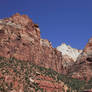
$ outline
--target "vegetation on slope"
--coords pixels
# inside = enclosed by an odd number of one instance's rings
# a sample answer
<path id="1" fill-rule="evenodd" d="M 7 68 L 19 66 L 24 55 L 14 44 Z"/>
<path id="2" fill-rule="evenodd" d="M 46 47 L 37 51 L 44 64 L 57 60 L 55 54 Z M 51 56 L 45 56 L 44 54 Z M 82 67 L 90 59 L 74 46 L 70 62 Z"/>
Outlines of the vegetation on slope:
<path id="1" fill-rule="evenodd" d="M 14 89 L 17 90 L 20 88 L 22 89 L 24 86 L 24 92 L 34 92 L 31 90 L 35 89 L 35 92 L 37 92 L 39 90 L 41 92 L 43 92 L 43 89 L 39 87 L 39 85 L 35 83 L 31 83 L 30 80 L 30 78 L 35 78 L 33 77 L 37 76 L 37 72 L 40 72 L 38 73 L 45 75 L 43 76 L 48 76 L 52 78 L 57 82 L 62 81 L 72 90 L 76 90 L 78 92 L 83 91 L 85 88 L 88 89 L 92 88 L 92 79 L 87 83 L 84 81 L 76 79 L 71 78 L 64 75 L 60 74 L 56 72 L 51 69 L 47 69 L 43 67 L 41 67 L 30 62 L 18 60 L 14 58 L 7 59 L 3 57 L 0 57 L 0 92 L 9 92 Z M 8 76 L 12 76 L 11 77 L 9 80 Z"/>

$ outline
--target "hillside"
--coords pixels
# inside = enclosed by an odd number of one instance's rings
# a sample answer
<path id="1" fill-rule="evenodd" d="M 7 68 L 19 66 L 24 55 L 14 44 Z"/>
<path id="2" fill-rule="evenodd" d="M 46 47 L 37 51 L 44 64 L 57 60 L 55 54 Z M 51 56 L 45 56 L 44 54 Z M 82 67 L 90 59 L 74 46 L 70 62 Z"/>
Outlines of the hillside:
<path id="1" fill-rule="evenodd" d="M 85 89 L 85 87 L 88 87 L 88 85 L 85 81 L 77 80 L 79 79 L 74 79 L 70 77 L 60 74 L 49 68 L 49 69 L 42 67 L 41 67 L 30 62 L 29 62 L 18 60 L 14 58 L 6 59 L 8 58 L 0 57 L 0 92 L 68 92 L 72 91 L 73 92 L 73 90 L 77 90 L 79 92 Z M 92 80 L 91 80 L 89 82 L 92 86 Z"/>
<path id="2" fill-rule="evenodd" d="M 7 58 L 14 57 L 17 59 L 21 60 L 30 61 L 34 63 L 44 67 L 46 68 L 50 68 L 50 67 L 58 72 L 62 72 L 63 71 L 62 68 L 63 67 L 61 63 L 62 59 L 62 57 L 61 53 L 54 48 L 52 46 L 50 42 L 51 41 L 45 40 L 47 39 L 42 39 L 40 36 L 40 30 L 38 25 L 33 23 L 31 19 L 29 17 L 25 15 L 21 15 L 17 13 L 18 14 L 16 14 L 9 18 L 7 18 L 0 20 L 0 56 L 7 57 Z"/>
<path id="3" fill-rule="evenodd" d="M 21 15 L 17 13 L 17 14 L 14 15 L 8 18 L 1 19 L 0 22 L 0 92 L 82 92 L 84 91 L 91 92 L 92 88 L 92 38 L 89 40 L 87 44 L 83 50 L 79 50 L 65 44 L 61 44 L 63 45 L 56 47 L 58 48 L 53 48 L 50 41 L 46 39 L 41 38 L 40 33 L 39 25 L 34 23 L 33 22 L 27 15 Z"/>

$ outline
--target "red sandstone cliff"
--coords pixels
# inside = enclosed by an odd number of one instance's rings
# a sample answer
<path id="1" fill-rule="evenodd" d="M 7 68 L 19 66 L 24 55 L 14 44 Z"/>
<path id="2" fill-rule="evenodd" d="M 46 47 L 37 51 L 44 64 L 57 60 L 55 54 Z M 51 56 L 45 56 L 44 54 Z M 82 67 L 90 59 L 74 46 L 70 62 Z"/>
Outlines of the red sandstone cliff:
<path id="1" fill-rule="evenodd" d="M 57 82 L 58 77 L 56 77 L 56 79 L 51 78 L 52 75 L 48 76 L 51 72 L 48 71 L 47 74 L 43 73 L 39 75 L 39 73 L 36 77 L 36 73 L 38 70 L 34 69 L 35 67 L 35 65 L 32 71 L 30 66 L 31 66 L 30 62 L 35 64 L 38 65 L 37 67 L 39 70 L 38 66 L 40 66 L 47 68 L 45 69 L 50 68 L 60 73 L 68 75 L 66 74 L 68 74 L 74 78 L 76 78 L 89 81 L 92 77 L 92 38 L 91 38 L 86 46 L 83 51 L 79 51 L 70 47 L 65 45 L 59 48 L 60 49 L 59 51 L 55 48 L 53 48 L 50 42 L 50 41 L 41 38 L 40 35 L 40 30 L 38 25 L 33 23 L 31 19 L 27 16 L 25 15 L 21 15 L 17 13 L 11 17 L 0 20 L 0 57 L 13 58 L 13 57 L 17 59 L 15 63 L 12 63 L 11 60 L 6 60 L 2 59 L 0 62 L 0 79 L 3 79 L 0 81 L 0 85 L 3 86 L 3 89 L 7 90 L 6 86 L 7 83 L 9 88 L 11 85 L 13 89 L 13 91 L 8 91 L 11 92 L 24 92 L 24 89 L 30 90 L 34 92 L 35 92 L 35 86 L 39 85 L 39 87 L 48 92 L 63 92 L 63 89 L 66 90 L 68 89 L 67 85 L 65 85 L 62 81 L 62 79 L 59 75 L 60 80 L 61 79 L 60 83 L 58 80 Z M 22 60 L 21 65 L 19 61 L 17 63 L 17 60 Z M 64 78 L 65 83 L 66 81 L 69 78 Z M 69 90 L 71 90 L 72 87 L 69 86 Z M 71 78 L 69 83 L 72 84 Z M 40 70 L 41 70 L 40 73 L 42 70 L 42 68 Z M 33 87 L 33 88 L 31 87 L 32 85 Z M 12 90 L 12 89 L 8 89 L 10 90 Z M 25 63 L 26 60 L 26 65 Z M 18 74 L 19 71 L 19 76 Z M 27 77 L 28 79 L 25 78 Z M 34 77 L 33 79 L 31 78 Z M 26 86 L 27 83 L 27 88 Z M 27 62 L 28 60 L 28 64 Z M 27 72 L 27 76 L 26 74 Z M 15 77 L 15 81 L 14 79 Z M 32 83 L 33 81 L 33 85 Z"/>
<path id="2" fill-rule="evenodd" d="M 17 68 L 15 63 L 14 67 L 12 64 L 11 68 L 9 65 L 9 60 L 4 60 L 0 61 L 0 65 L 2 63 L 6 63 L 7 61 L 7 65 L 5 66 L 0 67 L 0 69 L 2 69 L 5 71 L 11 72 L 9 73 L 4 73 L 3 75 L 3 71 L 0 71 L 0 78 L 3 78 L 4 80 L 0 82 L 1 88 L 1 89 L 6 90 L 12 90 L 8 92 L 24 92 L 25 89 L 28 92 L 32 91 L 35 92 L 35 91 L 38 87 L 40 89 L 41 87 L 44 91 L 51 92 L 55 91 L 58 92 L 64 92 L 62 91 L 64 88 L 64 84 L 60 84 L 63 82 L 58 82 L 55 80 L 54 80 L 49 76 L 45 77 L 43 73 L 39 78 L 37 75 L 37 78 L 34 72 L 37 72 L 37 69 L 33 70 L 31 70 L 31 64 L 27 63 L 28 62 L 30 62 L 43 67 L 48 68 L 54 69 L 56 71 L 61 73 L 63 71 L 62 60 L 62 54 L 54 48 L 52 46 L 50 42 L 50 41 L 41 38 L 40 35 L 40 30 L 38 25 L 33 23 L 31 19 L 27 16 L 25 15 L 21 15 L 17 13 L 18 14 L 16 14 L 9 18 L 7 18 L 0 20 L 0 57 L 12 58 L 16 58 L 17 60 L 21 60 L 26 61 L 25 65 L 24 62 L 21 62 L 21 64 L 17 65 Z M 17 71 L 21 72 L 20 73 L 18 76 Z M 31 72 L 27 75 L 25 74 L 28 72 Z M 42 75 L 45 79 L 43 79 L 41 77 Z M 21 66 L 25 68 L 21 69 Z M 17 70 L 12 70 L 15 68 Z M 27 68 L 24 67 L 27 65 Z M 32 80 L 31 77 L 34 77 Z M 12 62 L 10 63 L 11 65 L 12 63 Z M 25 78 L 27 77 L 28 79 Z M 8 89 L 11 88 L 13 89 Z M 35 68 L 34 66 L 33 68 Z M 65 87 L 67 87 L 66 85 Z M 34 88 L 35 87 L 37 88 Z"/>
<path id="3" fill-rule="evenodd" d="M 52 48 L 51 43 L 47 40 L 41 38 L 40 35 L 40 30 L 38 25 L 33 23 L 31 19 L 27 16 L 26 15 L 15 14 L 15 15 L 11 16 L 13 17 L 7 18 L 0 20 L 0 56 L 3 56 L 8 58 L 13 57 L 14 57 L 20 60 L 30 61 L 38 65 L 43 66 L 47 68 L 51 68 L 57 71 L 57 72 L 61 72 L 62 70 L 62 66 L 61 61 L 62 63 L 62 57 L 61 52 L 58 51 L 54 48 Z"/>
<path id="4" fill-rule="evenodd" d="M 71 75 L 72 73 L 72 77 L 80 79 L 83 79 L 88 81 L 89 80 L 92 78 L 92 38 L 90 39 L 89 40 L 83 51 L 79 56 L 76 62 L 73 66 L 70 71 L 72 72 Z"/>

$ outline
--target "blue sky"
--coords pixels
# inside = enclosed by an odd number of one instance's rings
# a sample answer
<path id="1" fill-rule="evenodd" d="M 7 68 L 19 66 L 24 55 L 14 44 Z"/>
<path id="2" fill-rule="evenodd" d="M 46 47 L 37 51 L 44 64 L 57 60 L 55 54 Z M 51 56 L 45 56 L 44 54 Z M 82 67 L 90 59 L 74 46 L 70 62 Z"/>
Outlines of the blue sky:
<path id="1" fill-rule="evenodd" d="M 21 14 L 27 14 L 34 22 L 35 23 L 39 24 L 41 31 L 41 37 L 44 38 L 49 39 L 52 43 L 53 47 L 55 47 L 59 45 L 64 42 L 65 43 L 70 45 L 75 48 L 82 49 L 86 44 L 89 38 L 92 37 L 92 0 L 0 0 L 0 18 L 8 17 L 18 12 Z"/>

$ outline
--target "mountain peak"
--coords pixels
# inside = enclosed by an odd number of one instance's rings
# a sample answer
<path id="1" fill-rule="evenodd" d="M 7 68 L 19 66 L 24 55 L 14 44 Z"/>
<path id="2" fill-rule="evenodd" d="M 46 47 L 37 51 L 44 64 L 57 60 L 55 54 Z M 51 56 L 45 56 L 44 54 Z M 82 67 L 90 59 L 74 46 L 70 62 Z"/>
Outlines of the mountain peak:
<path id="1" fill-rule="evenodd" d="M 88 43 L 92 43 L 92 37 L 91 37 L 88 42 Z"/>
<path id="2" fill-rule="evenodd" d="M 18 14 L 15 14 L 9 18 L 7 18 L 0 20 L 0 56 L 4 57 L 9 58 L 13 57 L 19 60 L 28 61 L 32 62 L 39 65 L 47 68 L 51 68 L 59 72 L 62 72 L 63 71 L 62 68 L 61 60 L 62 62 L 62 57 L 61 53 L 54 48 L 52 46 L 50 42 L 50 41 L 43 39 L 40 37 L 40 30 L 38 25 L 33 23 L 31 19 L 26 15 L 21 15 L 17 13 Z M 57 66 L 56 62 L 60 62 L 59 63 Z M 53 61 L 53 65 L 52 63 Z"/>
<path id="3" fill-rule="evenodd" d="M 69 56 L 69 58 L 74 59 L 72 60 L 76 61 L 78 56 L 79 56 L 82 51 L 83 50 L 79 50 L 71 47 L 71 46 L 64 43 L 62 43 L 60 47 L 59 45 L 57 48 L 58 51 L 62 52 L 63 57 L 65 55 Z"/>

